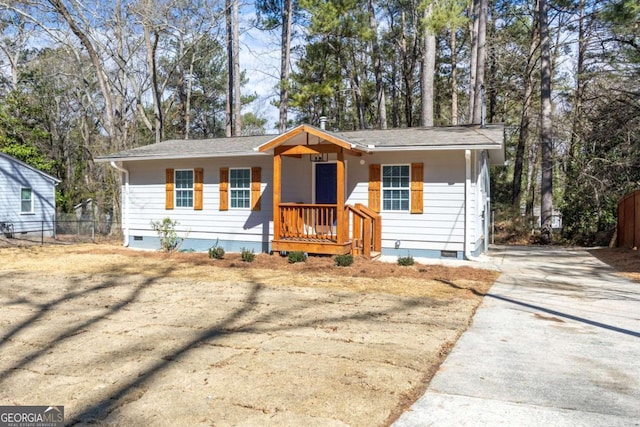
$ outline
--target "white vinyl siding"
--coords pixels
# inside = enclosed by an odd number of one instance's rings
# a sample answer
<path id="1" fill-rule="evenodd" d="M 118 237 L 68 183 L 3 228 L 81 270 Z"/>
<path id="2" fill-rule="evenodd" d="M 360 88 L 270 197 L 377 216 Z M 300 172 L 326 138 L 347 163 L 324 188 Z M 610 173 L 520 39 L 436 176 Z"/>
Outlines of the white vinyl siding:
<path id="1" fill-rule="evenodd" d="M 399 153 L 385 153 L 375 154 L 366 159 L 365 165 L 350 163 L 348 182 L 348 194 L 347 203 L 352 205 L 357 203 L 368 204 L 368 164 L 379 164 L 383 165 L 404 164 L 408 161 L 423 163 L 424 171 L 423 198 L 423 214 L 411 214 L 409 210 L 403 211 L 381 211 L 382 223 L 382 248 L 393 249 L 398 240 L 402 250 L 435 250 L 463 251 L 465 226 L 464 208 L 465 196 L 465 162 L 463 150 L 451 150 L 449 151 L 411 151 Z"/>
<path id="2" fill-rule="evenodd" d="M 229 174 L 229 188 L 230 208 L 241 209 L 248 209 L 251 205 L 251 168 L 243 168 L 241 169 L 230 169 Z"/>
<path id="3" fill-rule="evenodd" d="M 188 235 L 188 239 L 207 239 L 214 241 L 270 242 L 273 237 L 273 192 L 273 157 L 269 155 L 246 156 L 248 157 L 187 159 L 127 162 L 125 166 L 130 172 L 130 235 L 154 238 L 158 235 L 150 228 L 150 220 L 161 220 L 168 215 L 179 223 L 178 232 L 180 236 Z M 363 158 L 363 164 L 358 159 L 347 156 L 346 203 L 353 205 L 357 203 L 368 204 L 368 190 L 369 164 L 392 165 L 408 165 L 415 162 L 424 163 L 423 214 L 412 214 L 408 211 L 382 211 L 382 248 L 393 249 L 398 240 L 402 250 L 464 251 L 465 229 L 465 167 L 464 150 L 438 151 L 417 151 L 374 153 Z M 221 167 L 229 168 L 229 195 L 232 189 L 231 170 L 248 170 L 252 167 L 262 167 L 261 188 L 262 208 L 259 212 L 248 209 L 232 209 L 230 200 L 228 211 L 219 211 L 220 194 L 219 183 Z M 180 209 L 167 213 L 165 206 L 165 168 L 190 169 L 204 167 L 203 195 L 205 210 Z M 312 164 L 304 159 L 284 157 L 282 161 L 282 203 L 312 203 Z M 472 216 L 480 215 L 476 177 L 472 182 L 470 206 Z M 472 220 L 470 234 L 475 241 L 483 233 L 477 221 Z M 480 171 L 474 170 L 472 175 L 477 176 Z M 409 187 L 411 178 L 409 170 Z"/>
<path id="4" fill-rule="evenodd" d="M 175 207 L 184 207 L 191 208 L 193 207 L 194 191 L 194 175 L 193 170 L 175 170 Z"/>
<path id="5" fill-rule="evenodd" d="M 181 160 L 128 162 L 124 165 L 130 172 L 130 206 L 129 215 L 131 236 L 157 237 L 157 233 L 150 228 L 150 221 L 158 221 L 167 216 L 178 222 L 177 230 L 180 237 L 186 236 L 190 239 L 231 240 L 260 242 L 264 240 L 270 241 L 273 214 L 271 201 L 273 198 L 271 188 L 266 183 L 272 181 L 272 157 L 264 155 L 259 157 Z M 263 203 L 261 211 L 252 211 L 250 209 L 219 211 L 220 201 L 219 180 L 221 167 L 242 168 L 254 166 L 262 167 L 261 191 Z M 164 172 L 165 168 L 190 169 L 203 167 L 203 210 L 185 209 L 176 209 L 170 212 L 165 209 L 165 191 Z"/>

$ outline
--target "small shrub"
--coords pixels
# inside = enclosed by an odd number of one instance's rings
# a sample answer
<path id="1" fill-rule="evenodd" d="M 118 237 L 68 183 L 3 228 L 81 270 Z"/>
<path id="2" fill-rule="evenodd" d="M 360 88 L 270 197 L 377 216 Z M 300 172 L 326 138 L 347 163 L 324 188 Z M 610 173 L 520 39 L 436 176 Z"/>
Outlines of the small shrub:
<path id="1" fill-rule="evenodd" d="M 397 260 L 397 264 L 401 266 L 410 266 L 414 265 L 414 260 L 412 256 L 410 255 L 406 256 L 399 256 Z"/>
<path id="2" fill-rule="evenodd" d="M 334 259 L 335 265 L 337 266 L 344 267 L 352 265 L 354 260 L 353 256 L 350 254 L 346 254 L 342 255 L 337 255 Z"/>
<path id="3" fill-rule="evenodd" d="M 224 259 L 225 251 L 221 246 L 216 245 L 211 247 L 208 251 L 209 258 L 221 260 L 220 259 Z"/>
<path id="4" fill-rule="evenodd" d="M 245 249 L 247 248 L 242 248 L 241 251 L 241 259 L 245 262 L 253 262 L 255 258 L 255 254 L 253 250 Z"/>
<path id="5" fill-rule="evenodd" d="M 291 263 L 304 262 L 306 259 L 306 255 L 304 252 L 300 251 L 293 251 L 288 253 L 288 262 Z"/>
<path id="6" fill-rule="evenodd" d="M 161 221 L 151 221 L 151 226 L 153 230 L 157 232 L 160 242 L 162 252 L 171 253 L 177 251 L 180 245 L 185 239 L 178 237 L 176 229 L 178 222 L 172 220 L 168 217 L 166 217 Z"/>

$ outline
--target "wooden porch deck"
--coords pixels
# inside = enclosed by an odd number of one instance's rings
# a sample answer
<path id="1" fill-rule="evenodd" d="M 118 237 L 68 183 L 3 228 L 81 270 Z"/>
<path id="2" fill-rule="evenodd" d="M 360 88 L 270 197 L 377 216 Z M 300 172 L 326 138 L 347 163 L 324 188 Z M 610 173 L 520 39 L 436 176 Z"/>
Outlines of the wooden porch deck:
<path id="1" fill-rule="evenodd" d="M 339 255 L 350 254 L 371 257 L 379 256 L 381 248 L 381 220 L 378 214 L 359 204 L 354 206 L 346 205 L 341 210 L 341 215 L 337 215 L 338 205 L 299 204 L 284 203 L 279 206 L 279 232 L 272 241 L 272 251 L 299 251 L 316 254 Z"/>

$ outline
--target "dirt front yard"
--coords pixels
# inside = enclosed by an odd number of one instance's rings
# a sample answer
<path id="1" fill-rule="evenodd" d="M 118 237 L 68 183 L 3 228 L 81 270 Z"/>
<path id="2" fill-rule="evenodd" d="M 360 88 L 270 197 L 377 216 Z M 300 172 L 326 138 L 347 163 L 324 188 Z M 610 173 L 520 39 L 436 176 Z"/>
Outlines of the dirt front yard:
<path id="1" fill-rule="evenodd" d="M 229 255 L 226 261 L 213 261 L 203 254 L 162 254 L 121 249 L 115 246 L 89 244 L 0 249 L 0 405 L 65 405 L 65 419 L 72 424 L 124 425 L 307 426 L 381 426 L 389 424 L 421 394 L 448 350 L 467 326 L 476 307 L 498 273 L 491 271 L 416 265 L 410 268 L 361 260 L 351 267 L 335 267 L 328 258 L 311 259 L 303 264 L 289 264 L 280 256 L 259 255 L 251 265 Z"/>

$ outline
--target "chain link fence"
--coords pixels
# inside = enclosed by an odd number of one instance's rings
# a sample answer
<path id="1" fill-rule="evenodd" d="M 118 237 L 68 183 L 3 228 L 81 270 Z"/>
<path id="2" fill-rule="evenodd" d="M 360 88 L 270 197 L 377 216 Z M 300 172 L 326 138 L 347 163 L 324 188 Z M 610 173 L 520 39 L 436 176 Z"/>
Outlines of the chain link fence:
<path id="1" fill-rule="evenodd" d="M 122 241 L 122 234 L 120 224 L 112 221 L 110 217 L 87 218 L 79 217 L 74 214 L 58 214 L 55 219 L 47 221 L 5 221 L 0 223 L 0 246 L 24 246 L 36 244 L 58 244 L 82 242 L 99 242 Z"/>

